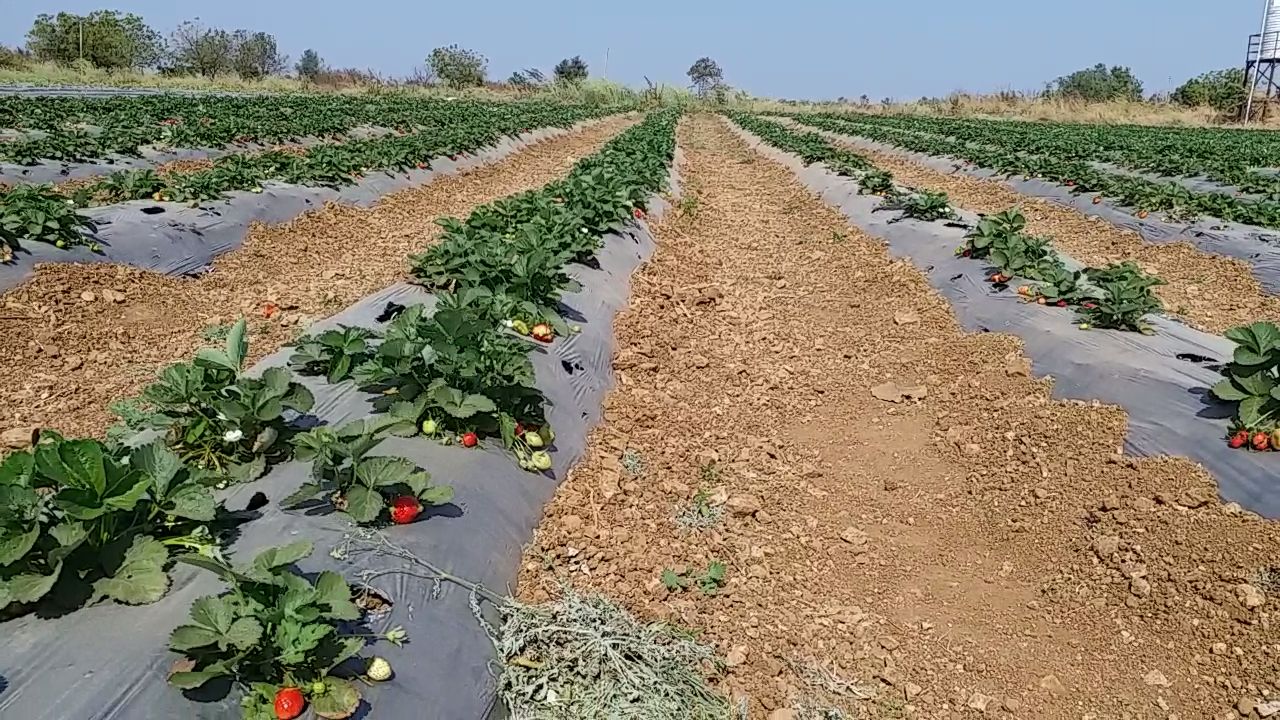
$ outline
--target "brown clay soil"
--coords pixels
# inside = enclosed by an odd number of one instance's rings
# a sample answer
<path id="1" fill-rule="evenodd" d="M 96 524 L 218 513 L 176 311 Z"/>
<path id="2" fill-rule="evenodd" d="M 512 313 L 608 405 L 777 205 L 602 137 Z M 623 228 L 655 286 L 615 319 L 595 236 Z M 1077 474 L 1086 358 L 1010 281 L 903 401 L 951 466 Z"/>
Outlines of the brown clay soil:
<path id="1" fill-rule="evenodd" d="M 980 213 L 996 213 L 1019 205 L 1027 219 L 1027 231 L 1052 238 L 1055 245 L 1084 264 L 1097 266 L 1131 259 L 1168 284 L 1154 288 L 1168 312 L 1203 330 L 1219 333 L 1233 327 L 1262 320 L 1280 323 L 1280 298 L 1265 292 L 1253 275 L 1249 264 L 1241 260 L 1203 252 L 1189 243 L 1154 244 L 1145 241 L 1137 232 L 1118 227 L 1048 200 L 1023 195 L 992 179 L 973 178 L 959 173 L 943 173 L 893 153 L 877 151 L 845 143 L 878 167 L 892 173 L 896 180 L 913 188 L 946 192 L 954 206 Z"/>
<path id="2" fill-rule="evenodd" d="M 694 116 L 680 125 L 686 200 L 656 228 L 658 252 L 634 277 L 631 302 L 617 322 L 616 383 L 583 461 L 567 476 L 524 557 L 518 595 L 542 601 L 563 582 L 605 593 L 638 614 L 693 628 L 727 660 L 720 688 L 749 701 L 752 718 L 816 718 L 815 707 L 840 707 L 848 718 L 1180 719 L 1255 717 L 1280 690 L 1280 642 L 1269 616 L 1280 576 L 1266 570 L 1280 553 L 1278 526 L 1220 501 L 1208 473 L 1183 458 L 1136 459 L 1118 455 L 1127 419 L 1118 407 L 1053 401 L 1049 381 L 1032 378 L 1016 337 L 965 333 L 923 276 L 804 189 L 786 169 L 753 153 L 715 117 Z M 727 564 L 727 584 L 712 596 L 692 588 L 670 592 L 658 579 L 666 567 L 696 579 L 714 560 Z M 888 381 L 917 398 L 888 403 L 871 392 Z"/>
<path id="3" fill-rule="evenodd" d="M 282 225 L 252 227 L 242 247 L 215 260 L 212 271 L 197 279 L 171 277 L 126 266 L 57 264 L 40 265 L 32 278 L 0 297 L 0 348 L 5 381 L 0 384 L 0 432 L 36 426 L 81 436 L 101 434 L 115 419 L 108 406 L 114 401 L 136 395 L 165 365 L 188 358 L 205 344 L 204 329 L 229 324 L 243 314 L 250 319 L 251 361 L 290 343 L 311 320 L 328 315 L 372 292 L 406 278 L 407 256 L 433 242 L 441 229 L 434 222 L 441 216 L 465 217 L 476 205 L 538 187 L 566 174 L 577 159 L 592 153 L 638 118 L 612 117 L 569 134 L 539 142 L 502 161 L 389 195 L 370 209 L 331 204 Z M 268 302 L 280 308 L 268 320 L 263 314 Z"/>

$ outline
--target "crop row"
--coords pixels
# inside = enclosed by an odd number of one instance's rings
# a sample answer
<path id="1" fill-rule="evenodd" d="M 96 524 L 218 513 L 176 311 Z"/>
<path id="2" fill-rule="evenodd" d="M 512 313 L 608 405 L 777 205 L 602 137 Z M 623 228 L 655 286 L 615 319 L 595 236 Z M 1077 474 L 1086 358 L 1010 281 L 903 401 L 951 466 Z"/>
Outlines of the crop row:
<path id="1" fill-rule="evenodd" d="M 1019 278 L 1026 283 L 1016 289 L 1024 301 L 1076 310 L 1081 329 L 1110 329 L 1151 333 L 1142 318 L 1163 308 L 1151 288 L 1164 283 L 1128 261 L 1095 268 L 1072 269 L 1052 246 L 1050 239 L 1027 234 L 1025 217 L 1015 208 L 983 217 L 969 230 L 957 255 L 987 262 L 993 270 L 988 279 L 998 291 Z M 1236 406 L 1228 437 L 1231 446 L 1264 450 L 1280 448 L 1280 329 L 1267 321 L 1231 329 L 1224 335 L 1235 344 L 1232 361 L 1222 369 L 1223 379 L 1211 389 L 1216 398 Z M 896 191 L 883 189 L 884 178 L 861 156 L 853 157 L 817 134 L 795 130 L 770 120 L 741 113 L 728 113 L 732 120 L 776 148 L 802 156 L 806 163 L 820 162 L 860 183 L 859 192 L 886 196 L 884 206 L 902 208 L 905 203 L 893 201 Z M 943 195 L 918 194 L 912 197 L 915 205 L 903 215 L 920 219 L 954 219 Z M 921 205 L 943 207 L 935 212 L 920 212 Z M 860 184 L 872 181 L 873 191 Z"/>
<path id="2" fill-rule="evenodd" d="M 886 116 L 863 116 L 859 121 L 881 126 L 948 136 L 959 140 L 1009 149 L 1016 148 L 1028 153 L 1066 159 L 1105 161 L 1123 167 L 1175 177 L 1205 177 L 1214 181 L 1235 186 L 1244 191 L 1280 199 L 1280 178 L 1254 169 L 1280 166 L 1280 139 L 1265 131 L 1228 131 L 1205 128 L 1172 129 L 1122 125 L 1116 126 L 971 119 Z"/>
<path id="3" fill-rule="evenodd" d="M 641 203 L 663 187 L 674 151 L 675 111 L 658 111 L 581 161 L 564 180 L 478 208 L 465 221 L 445 220 L 446 240 L 414 259 L 414 275 L 438 291 L 435 311 L 405 308 L 382 333 L 346 327 L 302 340 L 290 362 L 300 372 L 325 374 L 330 382 L 351 381 L 388 399 L 371 418 L 298 432 L 290 421 L 315 403 L 311 393 L 279 366 L 250 377 L 244 367 L 248 351 L 244 319 L 230 329 L 223 349 L 204 348 L 191 361 L 168 366 L 137 400 L 117 406 L 124 422 L 104 442 L 37 432 L 30 450 L 13 453 L 0 464 L 0 621 L 47 605 L 67 609 L 108 598 L 126 604 L 151 604 L 166 595 L 173 560 L 213 571 L 227 584 L 228 592 L 195 600 L 190 622 L 173 630 L 170 649 L 187 656 L 168 677 L 171 685 L 190 690 L 222 677 L 240 684 L 244 718 L 294 717 L 306 703 L 321 717 L 348 718 L 361 702 L 355 684 L 331 673 L 372 639 L 401 643 L 406 634 L 397 627 L 371 636 L 343 632 L 344 623 L 361 617 L 347 582 L 334 572 L 303 576 L 291 568 L 313 550 L 308 541 L 264 550 L 247 564 L 226 561 L 223 546 L 247 515 L 228 511 L 215 497 L 216 487 L 255 480 L 273 464 L 291 458 L 312 462 L 312 478 L 282 504 L 315 500 L 361 525 L 414 522 L 423 506 L 447 501 L 453 493 L 407 459 L 370 454 L 385 436 L 426 435 L 472 448 L 485 436 L 500 438 L 527 470 L 546 470 L 545 447 L 554 442 L 528 356 L 535 341 L 519 336 L 520 323 L 558 321 L 555 308 L 560 294 L 572 286 L 563 270 L 568 262 L 590 260 L 608 228 L 642 212 Z M 366 667 L 367 680 L 386 680 L 392 672 L 377 658 Z M 124 441 L 145 431 L 159 437 L 136 448 Z M 555 341 L 551 328 L 534 328 L 538 341 Z"/>
<path id="4" fill-rule="evenodd" d="M 316 145 L 300 152 L 273 151 L 219 158 L 209 169 L 163 176 L 149 169 L 118 171 L 93 184 L 76 188 L 69 196 L 50 186 L 20 185 L 0 194 L 0 262 L 8 259 L 25 241 L 43 241 L 62 247 L 95 243 L 86 232 L 94 230 L 92 222 L 74 207 L 149 198 L 162 201 L 195 202 L 219 198 L 233 190 L 257 191 L 267 181 L 316 186 L 337 187 L 353 183 L 369 172 L 396 172 L 415 167 L 424 169 L 433 158 L 456 155 L 495 143 L 499 138 L 536 127 L 565 126 L 606 113 L 610 109 L 533 103 L 500 107 L 490 104 L 460 103 L 449 108 L 449 121 L 408 133 L 337 143 Z"/>
<path id="5" fill-rule="evenodd" d="M 251 97 L 206 96 L 196 97 L 166 96 L 97 99 L 0 97 L 0 126 L 39 131 L 28 138 L 0 144 L 0 161 L 30 164 L 38 160 L 83 161 L 107 158 L 110 154 L 137 155 L 140 147 L 150 145 L 183 148 L 220 148 L 232 143 L 255 142 L 266 144 L 293 142 L 304 137 L 339 137 L 359 126 L 375 126 L 407 133 L 416 128 L 440 128 L 474 115 L 517 116 L 529 112 L 530 106 L 544 111 L 551 104 L 540 102 L 497 103 L 468 100 L 454 101 L 397 96 L 359 97 L 312 95 Z"/>
<path id="6" fill-rule="evenodd" d="M 1207 193 L 1195 192 L 1176 182 L 1158 182 L 1139 177 L 1100 169 L 1089 162 L 1027 153 L 1016 147 L 1008 148 L 974 144 L 943 136 L 885 126 L 858 119 L 798 114 L 795 119 L 810 126 L 834 132 L 860 136 L 925 154 L 954 157 L 1006 174 L 1040 178 L 1062 183 L 1078 193 L 1097 192 L 1123 206 L 1135 208 L 1141 218 L 1149 211 L 1164 211 L 1179 219 L 1204 216 L 1263 227 L 1280 227 L 1280 201 L 1241 199 L 1225 193 Z"/>

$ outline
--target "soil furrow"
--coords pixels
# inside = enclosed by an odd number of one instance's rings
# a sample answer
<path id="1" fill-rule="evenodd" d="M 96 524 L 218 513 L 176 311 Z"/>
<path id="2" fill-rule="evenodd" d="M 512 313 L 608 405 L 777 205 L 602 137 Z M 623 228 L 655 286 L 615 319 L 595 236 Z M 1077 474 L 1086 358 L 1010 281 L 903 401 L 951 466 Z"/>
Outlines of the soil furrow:
<path id="1" fill-rule="evenodd" d="M 1154 289 L 1168 311 L 1200 329 L 1220 333 L 1232 327 L 1263 320 L 1280 322 L 1280 299 L 1266 292 L 1256 280 L 1248 263 L 1241 260 L 1206 253 L 1185 242 L 1162 244 L 1148 243 L 1135 231 L 1123 229 L 1047 200 L 1023 195 L 994 180 L 940 172 L 900 156 L 843 142 L 902 183 L 922 190 L 945 191 L 955 206 L 978 213 L 995 213 L 1020 205 L 1026 217 L 1028 232 L 1051 237 L 1055 245 L 1081 262 L 1097 266 L 1131 259 L 1168 283 Z"/>
<path id="2" fill-rule="evenodd" d="M 502 161 L 390 195 L 371 208 L 332 204 L 280 225 L 253 227 L 241 248 L 216 259 L 211 272 L 195 279 L 171 277 L 124 266 L 51 264 L 38 267 L 34 277 L 0 297 L 0 357 L 6 358 L 4 380 L 0 385 L 0 416 L 6 417 L 4 429 L 39 426 L 77 435 L 100 434 L 115 420 L 108 407 L 114 401 L 135 395 L 163 366 L 186 358 L 241 315 L 250 317 L 252 360 L 290 343 L 311 319 L 325 316 L 378 289 L 404 279 L 408 255 L 434 241 L 440 230 L 435 219 L 444 216 L 464 217 L 477 205 L 541 186 L 567 173 L 576 160 L 592 153 L 638 119 L 630 116 L 610 118 L 573 133 L 540 142 Z M 279 309 L 266 318 L 269 303 Z"/>
<path id="3" fill-rule="evenodd" d="M 641 615 L 695 628 L 728 659 L 723 689 L 750 698 L 752 717 L 805 718 L 825 707 L 868 718 L 953 718 L 980 708 L 993 718 L 1216 718 L 1276 690 L 1277 659 L 1266 594 L 1280 589 L 1270 565 L 1280 548 L 1275 524 L 1218 502 L 1212 479 L 1195 464 L 1178 458 L 1134 459 L 1118 455 L 1127 419 L 1117 407 L 1051 400 L 1050 381 L 1033 379 L 1016 337 L 965 333 L 923 275 L 806 191 L 787 170 L 753 153 L 715 117 L 695 116 L 682 123 L 684 200 L 656 229 L 659 250 L 635 278 L 631 302 L 617 322 L 616 381 L 584 459 L 564 481 L 524 558 L 519 593 L 526 600 L 542 600 L 563 581 L 607 593 Z M 713 561 L 726 563 L 728 583 L 713 595 L 700 592 L 696 583 Z M 689 581 L 688 589 L 670 589 L 660 580 L 666 568 Z"/>

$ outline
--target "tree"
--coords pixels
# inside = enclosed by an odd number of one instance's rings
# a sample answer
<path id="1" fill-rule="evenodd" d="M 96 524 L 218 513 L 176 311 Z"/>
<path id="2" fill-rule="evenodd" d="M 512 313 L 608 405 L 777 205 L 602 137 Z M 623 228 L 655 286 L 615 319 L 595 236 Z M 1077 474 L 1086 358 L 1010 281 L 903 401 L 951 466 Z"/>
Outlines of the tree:
<path id="1" fill-rule="evenodd" d="M 1245 78 L 1244 71 L 1238 67 L 1208 72 L 1188 80 L 1174 91 L 1170 98 L 1172 102 L 1186 106 L 1209 106 L 1223 113 L 1237 113 L 1246 99 Z"/>
<path id="2" fill-rule="evenodd" d="M 234 69 L 234 62 L 236 58 L 236 42 L 232 34 L 222 29 L 208 28 L 194 21 L 187 21 L 180 25 L 171 36 L 170 44 L 173 69 L 179 72 L 202 75 L 211 78 Z"/>
<path id="3" fill-rule="evenodd" d="M 487 66 L 487 58 L 472 50 L 461 48 L 456 44 L 445 47 L 440 47 L 433 50 L 427 60 L 435 76 L 452 88 L 458 89 L 466 87 L 482 85 L 485 81 Z"/>
<path id="4" fill-rule="evenodd" d="M 27 47 L 37 60 L 68 64 L 82 58 L 98 68 L 109 69 L 134 69 L 154 66 L 161 59 L 164 49 L 161 37 L 137 15 L 101 9 L 84 16 L 63 12 L 56 15 L 40 14 L 27 34 Z"/>
<path id="5" fill-rule="evenodd" d="M 584 80 L 588 77 L 588 67 L 586 62 L 579 56 L 573 56 L 575 57 L 562 59 L 553 69 L 553 74 L 557 82 L 580 82 Z"/>
<path id="6" fill-rule="evenodd" d="M 283 72 L 288 65 L 288 57 L 279 53 L 276 39 L 270 34 L 263 32 L 251 32 L 244 30 L 237 30 L 232 37 L 234 49 L 232 63 L 234 69 L 243 79 L 258 79 Z"/>
<path id="7" fill-rule="evenodd" d="M 1051 92 L 1053 96 L 1095 102 L 1101 102 L 1118 100 L 1141 101 L 1143 97 L 1143 86 L 1128 67 L 1112 66 L 1109 70 L 1104 64 L 1100 63 L 1091 68 L 1077 71 L 1057 79 Z"/>
<path id="8" fill-rule="evenodd" d="M 723 82 L 723 71 L 715 61 L 709 57 L 702 57 L 693 63 L 687 72 L 687 74 L 691 81 L 691 85 L 700 96 L 704 97 Z"/>
<path id="9" fill-rule="evenodd" d="M 299 77 L 309 81 L 314 81 L 325 68 L 323 60 L 314 49 L 307 49 L 302 53 L 295 69 Z"/>

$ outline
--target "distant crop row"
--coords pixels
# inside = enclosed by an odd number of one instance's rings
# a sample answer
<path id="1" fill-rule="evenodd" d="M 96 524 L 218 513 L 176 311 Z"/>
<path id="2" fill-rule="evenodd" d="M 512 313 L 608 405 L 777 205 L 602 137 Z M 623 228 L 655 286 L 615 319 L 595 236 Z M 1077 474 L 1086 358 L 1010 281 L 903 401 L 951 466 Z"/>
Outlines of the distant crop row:
<path id="1" fill-rule="evenodd" d="M 516 118 L 531 111 L 547 111 L 544 105 L 533 103 L 492 103 L 388 96 L 368 97 L 300 95 L 247 97 L 229 96 L 166 96 L 93 99 L 53 97 L 0 97 L 0 126 L 24 133 L 17 141 L 0 143 L 0 161 L 30 165 L 38 160 L 83 161 L 103 159 L 113 154 L 136 156 L 143 146 L 186 148 L 219 148 L 234 143 L 256 142 L 263 144 L 290 142 L 305 137 L 332 137 L 344 135 L 359 126 L 374 126 L 406 132 L 425 127 L 439 127 L 455 122 L 459 112 Z"/>
<path id="2" fill-rule="evenodd" d="M 1247 192 L 1280 198 L 1280 179 L 1256 168 L 1280 167 L 1280 140 L 1274 132 L 1211 128 L 1164 128 L 1128 125 L 1105 125 L 943 118 L 866 117 L 858 119 L 873 125 L 945 135 L 959 140 L 1065 159 L 1105 161 L 1122 167 L 1173 177 L 1201 177 L 1237 187 Z"/>
<path id="3" fill-rule="evenodd" d="M 85 244 L 93 246 L 91 222 L 74 208 L 90 205 L 151 198 L 160 201 L 193 202 L 215 199 L 232 190 L 258 191 L 267 180 L 300 185 L 337 187 L 347 185 L 372 172 L 394 172 L 426 167 L 433 158 L 453 156 L 495 143 L 504 135 L 512 135 L 537 127 L 565 127 L 610 111 L 602 107 L 569 106 L 546 103 L 491 104 L 459 102 L 436 106 L 434 122 L 413 132 L 338 143 L 317 145 L 299 153 L 277 151 L 222 157 L 206 170 L 162 176 L 149 169 L 119 171 L 67 195 L 48 185 L 22 185 L 0 194 L 0 261 L 8 260 L 25 241 L 43 241 L 62 247 Z"/>
<path id="4" fill-rule="evenodd" d="M 1119 205 L 1134 208 L 1142 218 L 1148 211 L 1166 211 L 1172 218 L 1187 219 L 1202 216 L 1264 227 L 1280 228 L 1280 201 L 1242 198 L 1223 192 L 1196 192 L 1174 181 L 1157 181 L 1124 173 L 1104 170 L 1086 160 L 1027 152 L 1024 145 L 1012 140 L 989 144 L 970 142 L 930 131 L 929 118 L 895 118 L 892 124 L 867 116 L 797 115 L 796 119 L 805 124 L 825 130 L 863 137 L 925 154 L 958 158 L 1005 174 L 1041 178 L 1064 184 L 1079 193 L 1098 193 Z"/>

